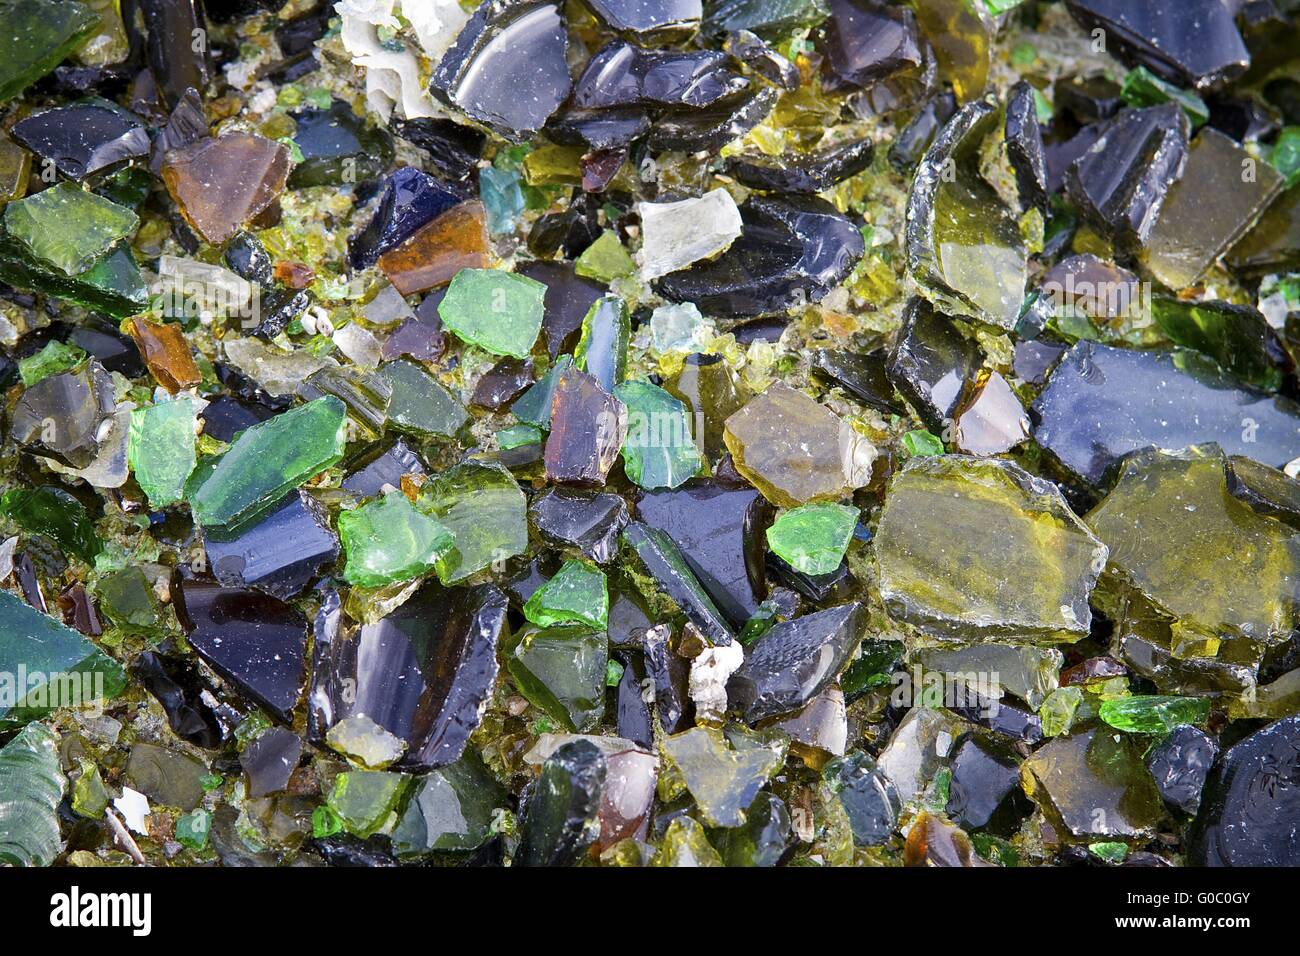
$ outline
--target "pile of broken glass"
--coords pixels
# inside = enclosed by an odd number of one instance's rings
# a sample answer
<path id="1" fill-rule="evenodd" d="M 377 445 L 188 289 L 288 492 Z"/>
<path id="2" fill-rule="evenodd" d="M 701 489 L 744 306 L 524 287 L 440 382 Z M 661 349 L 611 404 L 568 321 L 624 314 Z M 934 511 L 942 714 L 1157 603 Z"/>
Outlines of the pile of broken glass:
<path id="1" fill-rule="evenodd" d="M 27 865 L 1125 866 L 1300 865 L 1300 377 L 1300 4 L 1293 0 L 505 0 L 139 0 L 125 19 L 116 0 L 0 0 L 0 378 L 6 391 L 0 466 L 0 863 Z"/>

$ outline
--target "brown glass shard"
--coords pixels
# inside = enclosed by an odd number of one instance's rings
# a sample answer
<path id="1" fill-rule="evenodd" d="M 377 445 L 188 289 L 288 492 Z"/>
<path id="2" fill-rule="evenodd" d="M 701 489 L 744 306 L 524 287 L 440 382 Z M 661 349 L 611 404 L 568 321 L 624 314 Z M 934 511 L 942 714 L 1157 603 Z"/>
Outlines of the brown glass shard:
<path id="1" fill-rule="evenodd" d="M 212 244 L 222 243 L 234 236 L 242 225 L 270 208 L 285 187 L 290 165 L 288 149 L 282 144 L 249 133 L 232 133 L 216 138 L 202 139 L 169 154 L 163 163 L 162 174 L 164 182 L 187 222 Z"/>
<path id="2" fill-rule="evenodd" d="M 401 294 L 407 295 L 445 285 L 459 270 L 468 268 L 483 269 L 491 265 L 485 206 L 479 200 L 471 200 L 453 207 L 423 226 L 401 245 L 383 254 L 378 261 L 379 267 Z"/>
<path id="3" fill-rule="evenodd" d="M 627 434 L 627 407 L 607 392 L 594 377 L 573 367 L 568 367 L 561 373 L 552 397 L 551 430 L 544 452 L 546 477 L 551 481 L 591 486 L 602 486 Z"/>
<path id="4" fill-rule="evenodd" d="M 193 357 L 181 326 L 175 323 L 155 324 L 139 315 L 130 320 L 129 331 L 151 373 L 162 386 L 172 393 L 198 385 L 201 380 L 201 373 Z"/>

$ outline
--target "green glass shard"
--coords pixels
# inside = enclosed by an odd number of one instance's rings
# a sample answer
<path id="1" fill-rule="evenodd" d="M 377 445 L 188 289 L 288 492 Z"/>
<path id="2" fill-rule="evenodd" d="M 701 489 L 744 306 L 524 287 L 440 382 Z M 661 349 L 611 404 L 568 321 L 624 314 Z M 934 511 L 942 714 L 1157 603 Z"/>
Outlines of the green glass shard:
<path id="1" fill-rule="evenodd" d="M 4 209 L 5 231 L 40 265 L 51 267 L 71 276 L 85 272 L 117 242 L 133 232 L 139 221 L 133 211 L 66 181 L 27 198 L 9 203 Z"/>
<path id="2" fill-rule="evenodd" d="M 337 816 L 346 830 L 356 836 L 366 838 L 384 828 L 394 814 L 410 780 L 407 774 L 380 771 L 352 771 L 338 774 L 328 800 L 328 806 Z"/>
<path id="3" fill-rule="evenodd" d="M 49 341 L 39 352 L 19 360 L 19 373 L 24 385 L 28 387 L 51 375 L 71 369 L 83 360 L 87 353 L 75 345 L 56 341 Z"/>
<path id="4" fill-rule="evenodd" d="M 1195 302 L 1166 297 L 1157 297 L 1152 300 L 1152 314 L 1161 331 L 1175 343 L 1205 353 L 1238 378 L 1269 391 L 1276 391 L 1282 384 L 1282 373 L 1273 360 L 1276 338 L 1263 315 L 1251 307 L 1222 302 Z"/>
<path id="5" fill-rule="evenodd" d="M 765 747 L 731 748 L 722 732 L 713 728 L 696 727 L 665 739 L 662 745 L 665 756 L 681 775 L 705 822 L 708 826 L 733 827 L 745 824 L 745 812 L 769 777 L 782 763 L 782 754 Z"/>
<path id="6" fill-rule="evenodd" d="M 616 296 L 607 295 L 593 303 L 583 320 L 580 339 L 575 349 L 574 357 L 577 367 L 592 374 L 608 392 L 626 378 L 627 356 L 630 339 L 630 319 L 625 301 Z"/>
<path id="7" fill-rule="evenodd" d="M 550 429 L 552 403 L 555 387 L 564 371 L 573 366 L 573 357 L 565 355 L 558 358 L 554 365 L 511 406 L 512 413 L 520 420 L 543 429 Z"/>
<path id="8" fill-rule="evenodd" d="M 192 850 L 202 850 L 207 846 L 211 827 L 211 813 L 204 809 L 196 809 L 183 815 L 176 820 L 175 832 L 177 842 Z"/>
<path id="9" fill-rule="evenodd" d="M 102 544 L 95 532 L 94 521 L 83 504 L 68 492 L 54 486 L 45 485 L 34 488 L 18 488 L 5 492 L 0 498 L 0 512 L 13 520 L 24 530 L 51 538 L 67 555 L 78 557 L 87 562 L 92 562 L 102 549 Z"/>
<path id="10" fill-rule="evenodd" d="M 772 551 L 801 573 L 812 575 L 828 574 L 837 570 L 846 552 L 859 518 L 859 509 L 837 504 L 810 504 L 786 512 L 780 516 L 766 532 L 768 544 Z"/>
<path id="11" fill-rule="evenodd" d="M 722 857 L 709 841 L 704 827 L 689 816 L 679 816 L 669 824 L 650 863 L 651 867 L 718 867 L 725 866 Z"/>
<path id="12" fill-rule="evenodd" d="M 418 500 L 419 508 L 437 518 L 453 535 L 457 551 L 447 557 L 439 573 L 443 584 L 457 583 L 497 562 L 523 553 L 528 548 L 527 502 L 524 494 L 511 474 L 500 465 L 477 462 L 463 462 L 432 477 L 422 488 Z"/>
<path id="13" fill-rule="evenodd" d="M 388 422 L 395 431 L 429 438 L 454 438 L 470 421 L 470 415 L 458 399 L 420 366 L 404 359 L 385 364 L 377 373 L 392 388 L 388 406 Z"/>
<path id="14" fill-rule="evenodd" d="M 608 626 L 608 593 L 605 575 L 599 568 L 579 560 L 567 560 L 553 577 L 534 592 L 524 606 L 525 617 L 532 623 L 542 627 L 564 624 L 580 624 L 603 630 Z"/>
<path id="15" fill-rule="evenodd" d="M 346 560 L 342 576 L 347 582 L 367 587 L 378 587 L 415 578 L 429 570 L 443 567 L 454 550 L 453 534 L 441 523 L 416 509 L 402 492 L 393 492 L 353 510 L 339 513 L 338 528 Z"/>
<path id="16" fill-rule="evenodd" d="M 617 386 L 612 394 L 628 407 L 628 431 L 622 447 L 624 470 L 629 479 L 645 489 L 676 488 L 700 472 L 702 465 L 700 452 L 691 433 L 690 419 L 686 405 L 661 388 L 649 382 L 629 381 Z"/>
<path id="17" fill-rule="evenodd" d="M 1210 712 L 1210 699 L 1202 698 L 1151 695 L 1147 696 L 1129 696 L 1103 701 L 1099 710 L 1100 718 L 1110 726 L 1129 733 L 1146 734 L 1164 734 L 1180 725 L 1202 723 Z"/>
<path id="18" fill-rule="evenodd" d="M 1285 188 L 1290 188 L 1300 183 L 1300 126 L 1288 126 L 1281 131 L 1269 155 L 1269 162 L 1285 179 Z"/>
<path id="19" fill-rule="evenodd" d="M 606 230 L 575 260 L 575 271 L 580 276 L 608 284 L 619 278 L 631 275 L 637 269 L 634 260 L 621 243 L 617 234 L 610 230 Z"/>
<path id="20" fill-rule="evenodd" d="M 79 816 L 97 821 L 101 819 L 110 802 L 110 797 L 104 783 L 98 767 L 92 762 L 81 758 L 79 762 L 79 774 L 72 788 L 72 808 Z"/>
<path id="21" fill-rule="evenodd" d="M 407 859 L 425 855 L 433 851 L 459 851 L 475 849 L 489 838 L 497 809 L 506 805 L 506 792 L 473 751 L 467 751 L 461 759 L 448 766 L 437 768 L 419 779 L 392 835 L 393 848 L 399 858 Z"/>
<path id="22" fill-rule="evenodd" d="M 1076 517 L 1055 485 L 1033 476 L 1009 461 L 947 455 L 911 458 L 892 480 L 873 541 L 881 592 L 891 615 L 938 635 L 975 640 L 999 635 L 1047 642 L 1073 640 L 1088 631 L 1091 620 L 1089 597 L 1108 554 L 1106 546 Z M 955 541 L 977 543 L 982 560 L 972 561 L 966 548 L 941 545 Z"/>
<path id="23" fill-rule="evenodd" d="M 66 785 L 59 761 L 58 740 L 50 729 L 40 724 L 33 724 L 22 731 L 0 749 L 0 850 L 0 865 L 16 867 L 49 866 L 60 852 L 61 844 L 58 810 Z"/>
<path id="24" fill-rule="evenodd" d="M 769 40 L 783 39 L 796 30 L 815 26 L 825 20 L 830 11 L 824 0 L 708 0 L 704 4 L 705 25 L 717 32 L 751 31 Z"/>
<path id="25" fill-rule="evenodd" d="M 1209 445 L 1176 452 L 1136 452 L 1125 459 L 1113 489 L 1085 519 L 1101 539 L 1117 543 L 1098 593 L 1099 604 L 1122 621 L 1129 616 L 1141 618 L 1144 605 L 1150 615 L 1172 620 L 1176 638 L 1192 643 L 1236 637 L 1271 644 L 1285 639 L 1296 623 L 1295 596 L 1300 585 L 1300 535 L 1282 523 L 1260 515 L 1228 491 L 1225 456 L 1217 446 Z"/>
<path id="26" fill-rule="evenodd" d="M 80 634 L 36 610 L 8 591 L 0 591 L 0 690 L 9 681 L 8 693 L 0 693 L 0 729 L 28 722 L 61 706 L 80 706 L 111 699 L 125 688 L 125 674 L 120 665 Z M 20 687 L 18 677 L 24 678 Z"/>
<path id="27" fill-rule="evenodd" d="M 280 501 L 286 493 L 342 459 L 346 444 L 346 408 L 337 398 L 325 397 L 290 410 L 244 430 L 226 453 L 207 469 L 200 466 L 194 477 L 203 479 L 187 494 L 195 519 L 202 525 L 234 525 L 257 514 L 262 509 Z"/>
<path id="28" fill-rule="evenodd" d="M 608 642 L 605 632 L 574 625 L 540 629 L 527 627 L 507 662 L 508 671 L 523 696 L 570 732 L 589 732 L 598 725 L 604 713 L 605 680 L 608 657 Z"/>
<path id="29" fill-rule="evenodd" d="M 18 243 L 6 236 L 0 243 L 0 280 L 16 287 L 64 299 L 119 319 L 138 314 L 146 309 L 149 303 L 149 291 L 129 246 L 123 242 L 98 259 L 85 271 L 74 276 L 35 268 L 21 252 Z"/>
<path id="30" fill-rule="evenodd" d="M 1123 82 L 1121 96 L 1127 105 L 1140 108 L 1159 105 L 1168 102 L 1176 102 L 1187 115 L 1194 129 L 1204 125 L 1210 118 L 1209 108 L 1198 95 L 1159 78 L 1144 66 L 1137 66 L 1126 75 Z"/>
<path id="31" fill-rule="evenodd" d="M 474 344 L 494 354 L 527 358 L 540 330 L 544 313 L 545 285 L 525 276 L 496 269 L 463 269 L 454 276 L 437 310 L 445 328 L 467 343 Z"/>
<path id="32" fill-rule="evenodd" d="M 503 450 L 509 450 L 535 444 L 540 445 L 545 436 L 544 432 L 536 426 L 528 423 L 520 423 L 500 430 L 495 434 L 499 448 Z"/>
<path id="33" fill-rule="evenodd" d="M 1130 848 L 1127 844 L 1115 841 L 1100 841 L 1089 844 L 1088 849 L 1091 854 L 1106 863 L 1118 864 L 1123 862 L 1127 857 Z"/>
<path id="34" fill-rule="evenodd" d="M 911 457 L 944 455 L 946 450 L 941 439 L 925 429 L 915 429 L 904 434 L 902 440 L 903 447 Z"/>
<path id="35" fill-rule="evenodd" d="M 51 71 L 99 31 L 100 19 L 94 12 L 81 4 L 67 0 L 3 0 L 0 4 L 0 97 L 0 104 L 7 102 L 22 92 L 25 88 Z"/>
<path id="36" fill-rule="evenodd" d="M 153 508 L 159 508 L 182 500 L 185 483 L 196 465 L 196 412 L 194 402 L 186 396 L 174 400 L 132 410 L 128 443 L 128 464 Z"/>

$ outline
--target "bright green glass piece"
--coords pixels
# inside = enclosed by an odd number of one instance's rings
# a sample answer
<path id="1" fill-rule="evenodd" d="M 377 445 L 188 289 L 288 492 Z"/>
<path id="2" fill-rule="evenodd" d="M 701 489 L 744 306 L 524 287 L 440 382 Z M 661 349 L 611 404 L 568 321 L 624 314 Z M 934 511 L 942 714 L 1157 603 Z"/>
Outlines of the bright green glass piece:
<path id="1" fill-rule="evenodd" d="M 636 265 L 632 257 L 620 241 L 616 233 L 606 229 L 575 261 L 575 270 L 578 275 L 608 284 L 616 279 L 628 276 L 636 271 Z"/>
<path id="2" fill-rule="evenodd" d="M 779 517 L 767 531 L 767 540 L 771 550 L 798 571 L 810 575 L 828 574 L 837 570 L 844 557 L 859 518 L 859 509 L 837 504 L 810 504 L 786 512 Z"/>
<path id="3" fill-rule="evenodd" d="M 211 825 L 211 814 L 205 809 L 196 809 L 179 817 L 176 823 L 175 832 L 177 841 L 187 848 L 194 850 L 202 850 L 207 846 Z"/>
<path id="4" fill-rule="evenodd" d="M 568 560 L 552 578 L 535 591 L 524 606 L 525 617 L 532 623 L 542 627 L 564 624 L 581 624 L 604 630 L 608 625 L 608 592 L 605 574 L 598 568 L 579 560 Z"/>
<path id="5" fill-rule="evenodd" d="M 1300 183 L 1300 126 L 1288 126 L 1282 130 L 1269 155 L 1269 162 L 1283 175 L 1285 182 L 1285 188 L 1290 188 Z"/>
<path id="6" fill-rule="evenodd" d="M 1176 102 L 1187 115 L 1193 127 L 1197 128 L 1208 122 L 1210 115 L 1207 105 L 1199 96 L 1161 79 L 1145 67 L 1137 66 L 1127 74 L 1123 82 L 1121 96 L 1128 105 L 1135 107 L 1148 107 L 1170 102 Z"/>
<path id="7" fill-rule="evenodd" d="M 7 692 L 0 695 L 0 730 L 37 718 L 62 705 L 87 704 L 114 697 L 125 688 L 125 676 L 122 667 L 79 633 L 36 610 L 8 591 L 0 591 L 0 688 Z"/>
<path id="8" fill-rule="evenodd" d="M 139 223 L 137 216 L 129 209 L 69 183 L 64 182 L 21 200 L 9 203 L 3 211 L 7 233 L 39 264 L 54 268 L 69 276 L 77 275 L 87 270 L 117 242 L 130 234 Z"/>
<path id="9" fill-rule="evenodd" d="M 626 378 L 628 348 L 630 341 L 630 320 L 626 303 L 617 296 L 607 295 L 593 303 L 583 320 L 580 339 L 575 349 L 574 358 L 578 368 L 592 374 L 608 392 L 612 390 Z"/>
<path id="10" fill-rule="evenodd" d="M 686 405 L 663 389 L 649 382 L 629 381 L 617 386 L 613 394 L 628 407 L 628 432 L 622 447 L 625 474 L 630 479 L 645 489 L 676 488 L 701 471 L 702 461 L 699 450 L 692 437 L 690 421 Z"/>
<path id="11" fill-rule="evenodd" d="M 89 563 L 101 552 L 102 545 L 95 531 L 93 519 L 83 504 L 68 492 L 55 486 L 46 485 L 34 488 L 15 488 L 0 495 L 0 512 L 10 518 L 26 531 L 53 539 L 66 554 L 78 557 Z"/>
<path id="12" fill-rule="evenodd" d="M 69 0 L 3 0 L 0 4 L 0 89 L 0 104 L 7 102 L 60 64 L 63 60 L 100 31 L 100 18 L 87 7 Z"/>
<path id="13" fill-rule="evenodd" d="M 918 429 L 907 432 L 902 439 L 902 444 L 910 457 L 944 455 L 946 450 L 941 439 L 925 429 Z"/>
<path id="14" fill-rule="evenodd" d="M 411 778 L 405 774 L 382 771 L 352 771 L 338 774 L 326 805 L 337 815 L 346 831 L 363 838 L 368 837 L 384 827 L 391 815 L 395 812 Z"/>
<path id="15" fill-rule="evenodd" d="M 24 385 L 28 387 L 51 375 L 66 371 L 77 365 L 86 357 L 86 353 L 77 346 L 57 341 L 50 341 L 39 352 L 19 360 L 19 373 Z"/>
<path id="16" fill-rule="evenodd" d="M 543 441 L 544 433 L 539 427 L 528 423 L 521 423 L 499 430 L 496 435 L 499 448 L 503 450 L 509 450 L 533 444 L 539 444 Z"/>
<path id="17" fill-rule="evenodd" d="M 608 658 L 608 640 L 605 632 L 575 625 L 539 629 L 527 628 L 507 663 L 510 675 L 523 696 L 570 732 L 589 732 L 598 725 L 604 713 L 605 681 Z"/>
<path id="18" fill-rule="evenodd" d="M 378 587 L 415 578 L 429 570 L 439 568 L 454 551 L 453 534 L 441 523 L 416 509 L 402 492 L 392 492 L 379 499 L 339 515 L 338 528 L 346 559 L 343 576 L 347 582 L 367 587 Z"/>
<path id="19" fill-rule="evenodd" d="M 522 553 L 528 548 L 527 505 L 525 495 L 511 474 L 499 465 L 476 462 L 463 462 L 432 477 L 422 488 L 418 501 L 420 509 L 432 515 L 448 529 L 454 537 L 456 549 L 438 570 L 443 584 L 456 583 L 498 562 Z"/>
<path id="20" fill-rule="evenodd" d="M 1202 723 L 1209 714 L 1210 700 L 1204 698 L 1150 695 L 1146 696 L 1129 696 L 1103 701 L 1099 710 L 1101 719 L 1110 726 L 1129 733 L 1148 734 L 1164 734 L 1181 725 Z"/>
<path id="21" fill-rule="evenodd" d="M 337 398 L 325 397 L 290 410 L 249 428 L 240 435 L 230 449 L 208 469 L 199 468 L 203 478 L 188 496 L 194 516 L 201 525 L 232 525 L 256 515 L 261 509 L 280 501 L 285 494 L 317 473 L 341 460 L 346 446 L 346 408 Z"/>
<path id="22" fill-rule="evenodd" d="M 157 508 L 182 500 L 185 483 L 196 464 L 196 413 L 194 403 L 186 396 L 174 400 L 132 410 L 128 442 L 128 463 L 151 506 Z"/>
<path id="23" fill-rule="evenodd" d="M 1130 848 L 1126 843 L 1115 841 L 1100 841 L 1089 844 L 1088 849 L 1091 854 L 1104 862 L 1114 864 L 1122 863 L 1127 857 Z"/>
<path id="24" fill-rule="evenodd" d="M 470 421 L 470 416 L 460 401 L 426 371 L 414 363 L 406 360 L 398 360 L 387 364 L 379 370 L 379 375 L 392 388 L 388 406 L 388 423 L 396 431 L 427 438 L 454 438 Z"/>
<path id="25" fill-rule="evenodd" d="M 463 269 L 454 276 L 438 309 L 445 328 L 464 341 L 498 355 L 527 358 L 540 330 L 544 314 L 545 285 L 528 277 L 496 269 Z"/>

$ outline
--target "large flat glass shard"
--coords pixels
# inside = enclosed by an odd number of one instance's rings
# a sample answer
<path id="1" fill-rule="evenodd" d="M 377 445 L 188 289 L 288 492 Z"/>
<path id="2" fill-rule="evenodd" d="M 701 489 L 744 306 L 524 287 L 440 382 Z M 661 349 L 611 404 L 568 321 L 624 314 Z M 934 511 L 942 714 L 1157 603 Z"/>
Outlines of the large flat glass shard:
<path id="1" fill-rule="evenodd" d="M 939 638 L 980 640 L 1004 636 L 1048 642 L 1076 640 L 1088 632 L 1092 616 L 1088 598 L 1104 565 L 1108 548 L 1077 519 L 1056 487 L 1007 461 L 948 455 L 912 458 L 891 482 L 874 541 L 881 594 L 891 615 Z M 971 547 L 978 548 L 979 561 L 971 560 Z"/>

